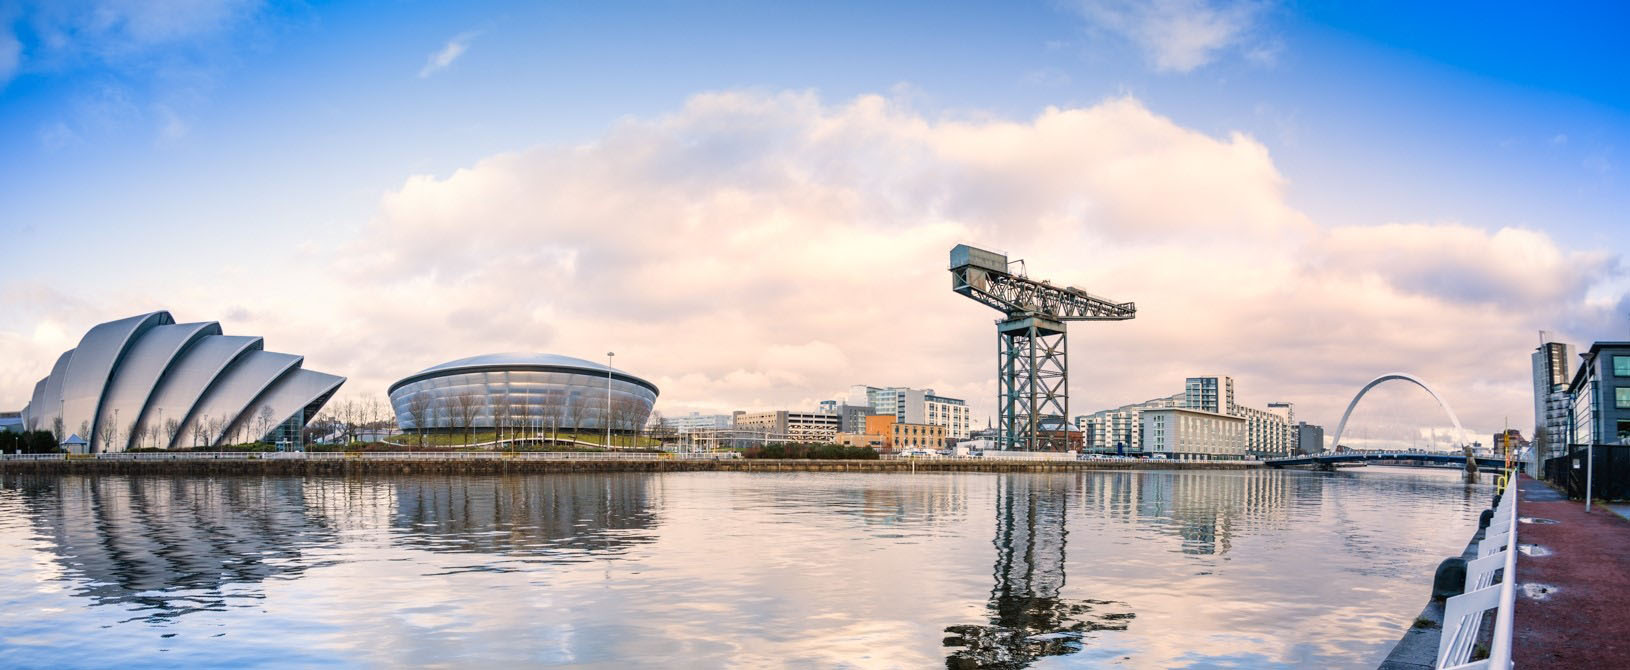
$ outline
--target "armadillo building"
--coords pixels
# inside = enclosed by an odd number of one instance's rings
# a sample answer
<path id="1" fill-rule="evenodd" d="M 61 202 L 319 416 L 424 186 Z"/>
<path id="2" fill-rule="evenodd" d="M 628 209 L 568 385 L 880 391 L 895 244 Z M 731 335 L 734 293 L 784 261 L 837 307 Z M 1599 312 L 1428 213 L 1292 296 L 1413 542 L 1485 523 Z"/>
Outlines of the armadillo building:
<path id="1" fill-rule="evenodd" d="M 176 323 L 168 311 L 158 311 L 100 324 L 90 329 L 75 348 L 63 353 L 36 387 L 21 417 L 30 429 L 55 431 L 59 442 L 78 434 L 92 452 L 116 452 L 138 447 L 180 448 L 262 440 L 300 445 L 302 430 L 346 379 L 302 368 L 302 356 L 265 351 L 261 337 L 225 335 L 217 322 Z"/>
<path id="2" fill-rule="evenodd" d="M 615 431 L 635 431 L 643 426 L 652 410 L 659 391 L 651 382 L 605 365 L 571 357 L 551 354 L 499 353 L 461 359 L 429 367 L 392 384 L 387 391 L 399 425 L 403 430 L 434 429 L 491 429 L 500 424 L 516 427 L 555 427 L 579 430 L 605 430 L 608 424 Z"/>

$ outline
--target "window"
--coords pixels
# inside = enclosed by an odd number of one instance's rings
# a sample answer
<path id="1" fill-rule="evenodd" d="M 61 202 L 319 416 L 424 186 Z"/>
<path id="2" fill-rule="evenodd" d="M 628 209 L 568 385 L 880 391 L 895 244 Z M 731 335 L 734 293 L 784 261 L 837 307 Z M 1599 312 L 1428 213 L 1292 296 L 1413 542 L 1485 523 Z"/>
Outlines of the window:
<path id="1" fill-rule="evenodd" d="M 1619 387 L 1615 389 L 1615 407 L 1621 409 L 1630 408 L 1630 387 Z"/>
<path id="2" fill-rule="evenodd" d="M 1616 433 L 1619 442 L 1624 443 L 1628 440 L 1630 440 L 1630 420 L 1618 420 Z"/>
<path id="3" fill-rule="evenodd" d="M 1613 372 L 1614 376 L 1623 377 L 1630 377 L 1630 356 L 1624 356 L 1616 355 L 1612 357 L 1613 367 Z"/>

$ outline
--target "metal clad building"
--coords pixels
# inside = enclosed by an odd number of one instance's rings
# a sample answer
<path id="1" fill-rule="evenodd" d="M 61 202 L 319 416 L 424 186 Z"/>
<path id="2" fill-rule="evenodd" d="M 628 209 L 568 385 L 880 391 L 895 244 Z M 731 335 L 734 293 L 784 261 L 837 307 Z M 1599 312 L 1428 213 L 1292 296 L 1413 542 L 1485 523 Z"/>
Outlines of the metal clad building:
<path id="1" fill-rule="evenodd" d="M 259 440 L 299 442 L 301 430 L 346 379 L 301 368 L 302 357 L 262 351 L 261 337 L 223 336 L 217 322 L 176 324 L 169 312 L 159 311 L 103 323 L 90 329 L 75 348 L 61 355 L 47 377 L 36 384 L 32 400 L 21 416 L 26 427 L 56 432 L 59 442 L 78 434 L 91 452 L 115 452 L 138 447 L 217 446 L 226 442 Z"/>
<path id="2" fill-rule="evenodd" d="M 509 425 L 605 430 L 609 410 L 613 430 L 636 430 L 646 424 L 659 392 L 652 382 L 599 363 L 555 354 L 503 353 L 470 357 L 436 365 L 409 376 L 391 385 L 388 392 L 400 429 L 419 430 L 417 414 L 422 414 L 426 429 L 495 428 L 500 417 Z M 469 426 L 463 426 L 461 395 L 475 404 Z"/>

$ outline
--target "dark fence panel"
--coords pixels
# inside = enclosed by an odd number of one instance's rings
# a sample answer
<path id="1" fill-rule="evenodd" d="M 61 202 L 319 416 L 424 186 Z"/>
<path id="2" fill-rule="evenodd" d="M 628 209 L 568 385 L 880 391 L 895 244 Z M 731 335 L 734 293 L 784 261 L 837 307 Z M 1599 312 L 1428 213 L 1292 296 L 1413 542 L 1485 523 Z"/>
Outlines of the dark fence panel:
<path id="1" fill-rule="evenodd" d="M 1593 481 L 1591 494 L 1596 498 L 1610 500 L 1630 500 L 1630 445 L 1595 445 L 1588 450 L 1593 453 L 1594 462 L 1592 466 Z M 1564 490 L 1570 498 L 1583 499 L 1585 490 L 1587 448 L 1575 446 L 1572 452 L 1564 456 L 1548 459 L 1544 464 L 1544 479 Z"/>

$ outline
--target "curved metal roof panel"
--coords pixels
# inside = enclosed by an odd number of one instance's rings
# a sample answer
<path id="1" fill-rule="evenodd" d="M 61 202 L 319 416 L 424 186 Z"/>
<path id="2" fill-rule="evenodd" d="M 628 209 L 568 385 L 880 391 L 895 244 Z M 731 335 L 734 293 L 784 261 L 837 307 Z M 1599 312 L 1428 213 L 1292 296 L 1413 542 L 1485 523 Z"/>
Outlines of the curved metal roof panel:
<path id="1" fill-rule="evenodd" d="M 103 323 L 91 328 L 82 338 L 69 365 L 61 387 L 62 414 L 68 431 L 89 429 L 87 438 L 94 452 L 101 441 L 99 427 L 102 417 L 97 415 L 104 393 L 117 365 L 133 341 L 146 331 L 156 326 L 173 323 L 173 319 L 168 312 L 158 311 Z"/>
<path id="2" fill-rule="evenodd" d="M 247 351 L 260 350 L 263 345 L 260 336 L 204 336 L 183 352 L 160 381 L 142 412 L 141 424 L 145 427 L 151 421 L 160 421 L 161 426 L 173 420 L 179 426 L 185 422 L 192 410 L 209 387 L 227 366 Z M 183 432 L 178 430 L 167 442 L 173 446 Z"/>
<path id="3" fill-rule="evenodd" d="M 147 330 L 132 344 L 103 396 L 103 420 L 112 420 L 111 411 L 120 408 L 124 414 L 119 417 L 118 438 L 116 443 L 103 446 L 103 451 L 122 451 L 137 443 L 137 436 L 143 434 L 146 428 L 141 422 L 143 411 L 164 374 L 188 346 L 204 337 L 223 334 L 217 322 L 160 325 Z"/>
<path id="4" fill-rule="evenodd" d="M 43 392 L 39 426 L 44 430 L 53 430 L 53 422 L 60 416 L 61 404 L 61 385 L 75 350 L 71 349 L 62 354 L 54 365 L 51 374 L 46 378 Z M 64 429 L 58 436 L 73 430 L 64 423 Z"/>
<path id="5" fill-rule="evenodd" d="M 262 351 L 249 351 L 236 359 L 218 376 L 194 407 L 182 425 L 179 437 L 184 438 L 202 427 L 203 443 L 213 446 L 218 443 L 228 430 L 262 392 L 280 377 L 301 364 L 303 358 L 295 355 Z M 204 420 L 210 423 L 200 426 Z"/>
<path id="6" fill-rule="evenodd" d="M 261 393 L 252 406 L 248 407 L 228 429 L 229 433 L 245 422 L 259 430 L 253 422 L 258 420 L 264 408 L 269 408 L 273 427 L 301 413 L 301 423 L 309 422 L 330 396 L 347 380 L 343 377 L 304 369 L 295 369 L 279 378 Z"/>
<path id="7" fill-rule="evenodd" d="M 391 385 L 387 393 L 393 393 L 400 387 L 415 381 L 465 372 L 497 370 L 538 370 L 579 372 L 592 375 L 604 376 L 610 373 L 613 378 L 638 384 L 658 393 L 656 386 L 644 379 L 606 365 L 578 358 L 555 354 L 510 352 L 479 355 L 447 362 L 426 368 Z"/>

